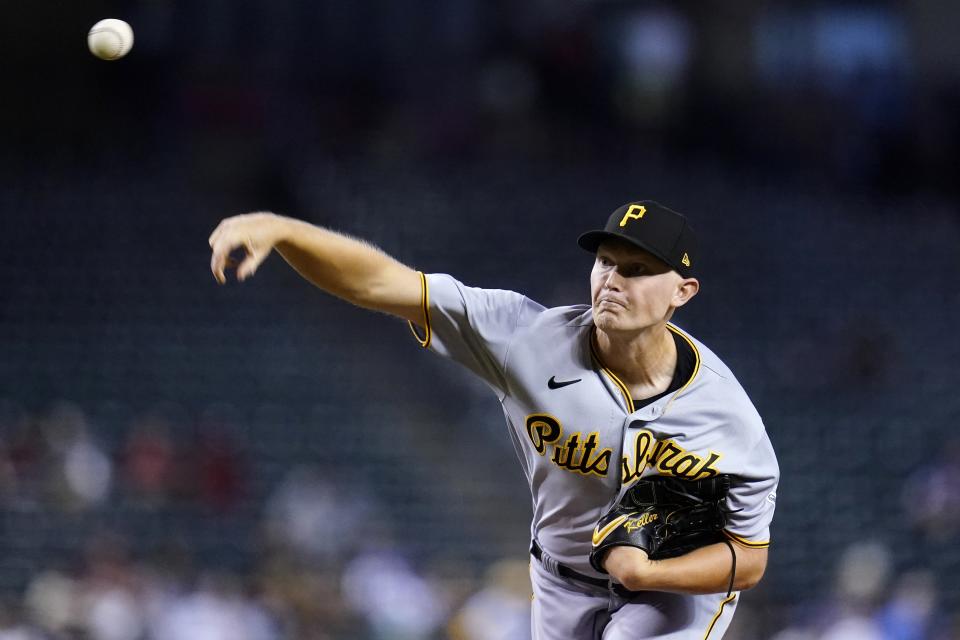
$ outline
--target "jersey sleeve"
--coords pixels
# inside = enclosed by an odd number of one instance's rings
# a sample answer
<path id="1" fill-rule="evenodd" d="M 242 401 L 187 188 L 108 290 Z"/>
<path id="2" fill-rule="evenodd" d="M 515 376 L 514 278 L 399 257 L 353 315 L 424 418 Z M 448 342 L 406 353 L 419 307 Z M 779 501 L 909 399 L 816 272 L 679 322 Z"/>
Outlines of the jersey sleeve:
<path id="1" fill-rule="evenodd" d="M 779 478 L 779 468 L 770 440 L 765 433 L 747 456 L 744 472 L 734 477 L 728 498 L 728 506 L 734 511 L 729 516 L 725 534 L 730 538 L 741 545 L 753 548 L 764 548 L 770 545 L 770 526 L 776 506 L 776 494 Z"/>
<path id="2" fill-rule="evenodd" d="M 512 340 L 519 328 L 529 323 L 544 307 L 515 292 L 503 290 L 485 289 L 466 286 L 447 274 L 421 274 L 423 321 L 417 325 L 410 323 L 411 330 L 422 346 L 461 364 L 486 382 L 497 391 L 501 398 L 505 395 L 507 386 L 506 362 Z"/>

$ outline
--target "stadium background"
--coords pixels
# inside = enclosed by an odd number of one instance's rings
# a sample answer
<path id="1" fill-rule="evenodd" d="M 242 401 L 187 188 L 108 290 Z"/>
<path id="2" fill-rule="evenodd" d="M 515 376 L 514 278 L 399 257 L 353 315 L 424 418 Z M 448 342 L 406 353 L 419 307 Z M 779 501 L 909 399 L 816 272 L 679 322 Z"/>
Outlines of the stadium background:
<path id="1" fill-rule="evenodd" d="M 705 243 L 702 293 L 676 319 L 728 361 L 763 414 L 783 469 L 769 567 L 764 583 L 745 597 L 728 639 L 960 638 L 960 450 L 956 328 L 960 322 L 960 214 L 956 165 L 960 148 L 960 5 L 918 2 L 627 2 L 142 0 L 6 3 L 0 31 L 4 85 L 0 107 L 0 604 L 0 638 L 190 639 L 526 638 L 528 495 L 494 398 L 456 367 L 420 350 L 402 323 L 328 299 L 272 257 L 251 282 L 219 288 L 209 274 L 207 235 L 224 215 L 266 208 L 360 235 L 421 270 L 451 272 L 469 284 L 516 289 L 548 305 L 587 301 L 590 258 L 575 246 L 576 235 L 631 198 L 654 198 L 692 216 Z M 102 16 L 126 18 L 137 31 L 129 58 L 105 64 L 86 52 L 85 31 Z"/>

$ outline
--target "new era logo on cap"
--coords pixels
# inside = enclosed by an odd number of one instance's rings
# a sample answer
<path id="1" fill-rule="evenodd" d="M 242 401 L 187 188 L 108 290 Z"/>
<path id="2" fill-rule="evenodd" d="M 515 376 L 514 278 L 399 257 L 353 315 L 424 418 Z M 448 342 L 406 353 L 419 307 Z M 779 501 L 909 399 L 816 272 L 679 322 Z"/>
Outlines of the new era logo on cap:
<path id="1" fill-rule="evenodd" d="M 603 241 L 612 238 L 624 240 L 658 257 L 683 276 L 693 277 L 693 263 L 697 254 L 696 237 L 685 216 L 653 201 L 639 201 L 622 205 L 610 215 L 604 229 L 591 231 L 583 234 L 578 240 L 579 246 L 594 253 Z"/>

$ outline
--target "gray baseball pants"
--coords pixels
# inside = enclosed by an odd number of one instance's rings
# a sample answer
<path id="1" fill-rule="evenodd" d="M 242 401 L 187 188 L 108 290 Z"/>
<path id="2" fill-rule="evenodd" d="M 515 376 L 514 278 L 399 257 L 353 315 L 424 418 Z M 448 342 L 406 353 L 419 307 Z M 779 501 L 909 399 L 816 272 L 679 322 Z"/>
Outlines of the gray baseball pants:
<path id="1" fill-rule="evenodd" d="M 532 612 L 532 640 L 720 640 L 730 623 L 740 595 L 736 592 L 728 598 L 725 594 L 688 595 L 659 592 L 644 592 L 628 601 L 604 589 L 555 575 L 531 556 L 531 581 L 533 589 Z"/>

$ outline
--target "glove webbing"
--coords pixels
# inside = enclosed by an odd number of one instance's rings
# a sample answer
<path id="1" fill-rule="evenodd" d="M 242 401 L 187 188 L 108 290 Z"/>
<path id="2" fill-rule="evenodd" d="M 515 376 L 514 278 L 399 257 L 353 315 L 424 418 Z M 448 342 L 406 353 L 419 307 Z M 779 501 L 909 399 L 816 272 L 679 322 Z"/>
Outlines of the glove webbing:
<path id="1" fill-rule="evenodd" d="M 693 531 L 705 533 L 712 531 L 720 531 L 725 527 L 727 510 L 722 505 L 711 503 L 681 507 L 667 515 L 664 526 L 670 535 L 680 535 Z"/>
<path id="2" fill-rule="evenodd" d="M 660 477 L 641 480 L 628 490 L 620 506 L 632 505 L 637 508 L 644 508 L 650 506 L 660 506 L 668 504 L 696 504 L 723 499 L 727 494 L 730 484 L 728 475 L 723 475 L 712 478 L 704 479 L 697 481 L 681 481 L 670 478 Z"/>

